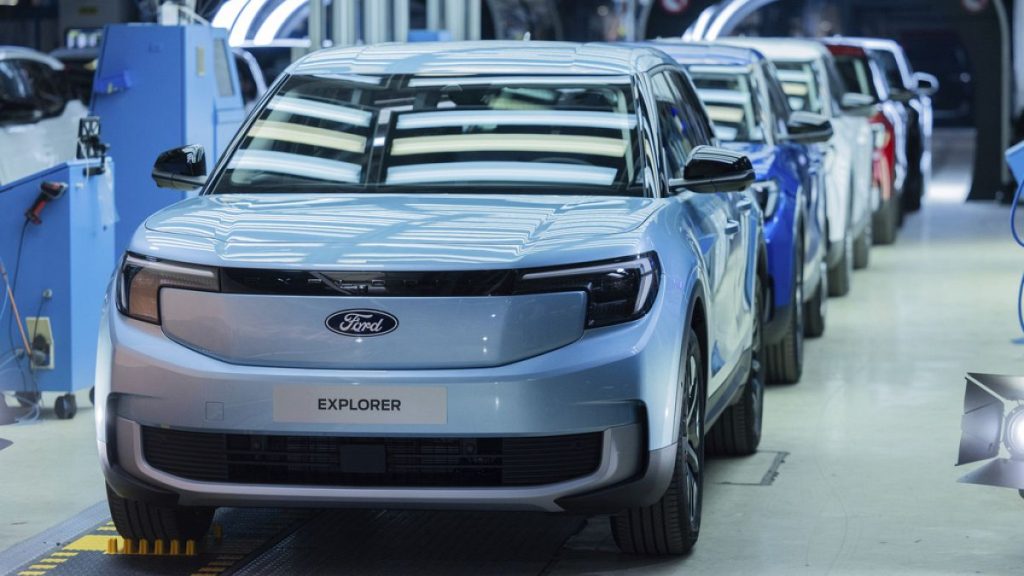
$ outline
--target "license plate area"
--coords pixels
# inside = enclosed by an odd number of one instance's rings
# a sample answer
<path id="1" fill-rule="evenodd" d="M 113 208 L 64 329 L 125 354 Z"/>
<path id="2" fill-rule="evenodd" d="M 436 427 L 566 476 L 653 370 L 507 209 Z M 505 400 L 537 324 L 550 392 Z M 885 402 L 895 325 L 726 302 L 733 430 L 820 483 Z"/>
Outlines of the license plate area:
<path id="1" fill-rule="evenodd" d="M 368 386 L 349 385 L 345 386 L 278 386 L 274 388 L 273 409 L 274 422 L 291 423 L 358 424 L 447 424 L 447 391 L 446 387 Z"/>

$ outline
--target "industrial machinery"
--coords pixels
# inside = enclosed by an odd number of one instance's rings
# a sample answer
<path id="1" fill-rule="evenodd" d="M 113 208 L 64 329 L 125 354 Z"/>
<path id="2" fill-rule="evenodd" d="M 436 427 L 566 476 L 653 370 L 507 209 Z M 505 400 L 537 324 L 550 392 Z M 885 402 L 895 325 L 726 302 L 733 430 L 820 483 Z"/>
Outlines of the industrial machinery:
<path id="1" fill-rule="evenodd" d="M 93 88 L 92 113 L 102 118 L 104 138 L 111 146 L 110 153 L 120 167 L 116 177 L 118 223 L 116 233 L 115 254 L 121 254 L 140 222 L 150 214 L 193 193 L 182 191 L 158 190 L 150 177 L 151 160 L 164 150 L 190 144 L 202 144 L 213 164 L 238 128 L 245 114 L 234 59 L 224 30 L 201 25 L 118 24 L 107 26 Z"/>
<path id="2" fill-rule="evenodd" d="M 0 270 L 3 274 L 0 298 L 0 325 L 4 331 L 0 337 L 0 390 L 14 393 L 18 401 L 32 413 L 38 406 L 41 392 L 63 392 L 54 405 L 56 416 L 63 419 L 74 417 L 77 407 L 73 392 L 92 387 L 95 377 L 96 335 L 104 289 L 114 268 L 113 165 L 108 158 L 87 158 L 67 162 L 0 187 Z"/>

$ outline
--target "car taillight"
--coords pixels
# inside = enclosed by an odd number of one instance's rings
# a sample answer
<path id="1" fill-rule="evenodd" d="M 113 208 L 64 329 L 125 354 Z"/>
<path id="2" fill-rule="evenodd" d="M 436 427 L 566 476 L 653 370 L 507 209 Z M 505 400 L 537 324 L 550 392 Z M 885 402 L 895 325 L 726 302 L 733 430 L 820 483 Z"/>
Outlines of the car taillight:
<path id="1" fill-rule="evenodd" d="M 127 254 L 122 262 L 117 281 L 117 307 L 120 312 L 135 319 L 160 325 L 159 294 L 161 288 L 177 288 L 191 290 L 216 292 L 220 290 L 219 274 L 216 268 L 140 257 L 132 254 Z"/>
<path id="2" fill-rule="evenodd" d="M 638 319 L 647 313 L 653 304 L 658 290 L 660 267 L 655 253 L 651 252 L 636 257 L 581 264 L 550 269 L 525 271 L 516 279 L 514 293 L 525 294 L 567 291 L 582 291 L 587 293 L 587 312 L 585 327 L 592 328 L 611 325 Z"/>

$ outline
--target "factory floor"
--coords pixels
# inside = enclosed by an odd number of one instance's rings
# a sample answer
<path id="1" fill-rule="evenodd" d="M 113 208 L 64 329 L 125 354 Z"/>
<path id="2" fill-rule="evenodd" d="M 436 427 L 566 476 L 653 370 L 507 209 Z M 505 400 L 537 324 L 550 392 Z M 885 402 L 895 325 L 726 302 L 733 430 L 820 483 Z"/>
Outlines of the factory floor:
<path id="1" fill-rule="evenodd" d="M 1019 536 L 1024 504 L 1015 491 L 958 484 L 962 470 L 954 468 L 966 371 L 1024 375 L 1024 351 L 1014 305 L 1024 257 L 1009 237 L 1007 206 L 962 202 L 969 181 L 970 133 L 945 131 L 936 136 L 935 179 L 923 210 L 909 218 L 895 246 L 874 248 L 869 269 L 857 272 L 850 296 L 829 301 L 827 335 L 807 344 L 805 373 L 800 384 L 767 389 L 762 452 L 750 458 L 712 460 L 708 466 L 702 537 L 692 556 L 684 559 L 635 559 L 617 554 L 605 519 L 516 514 L 430 512 L 227 510 L 218 514 L 224 540 L 205 543 L 203 559 L 107 556 L 81 535 L 113 536 L 102 504 L 103 488 L 94 453 L 92 411 L 85 397 L 79 397 L 80 414 L 72 421 L 56 421 L 48 410 L 36 424 L 0 427 L 0 438 L 14 442 L 0 451 L 0 572 L 39 574 L 138 572 L 142 573 L 547 574 L 1017 574 L 1024 562 Z"/>

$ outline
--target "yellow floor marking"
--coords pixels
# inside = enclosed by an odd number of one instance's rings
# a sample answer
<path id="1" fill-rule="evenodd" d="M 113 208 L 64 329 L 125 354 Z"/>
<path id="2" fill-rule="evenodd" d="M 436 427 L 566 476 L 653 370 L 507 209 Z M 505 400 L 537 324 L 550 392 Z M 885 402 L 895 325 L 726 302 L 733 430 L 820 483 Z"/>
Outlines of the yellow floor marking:
<path id="1" fill-rule="evenodd" d="M 43 576 L 47 573 L 46 572 L 40 571 L 22 571 L 18 573 L 18 576 Z"/>
<path id="2" fill-rule="evenodd" d="M 115 527 L 111 526 L 100 526 L 102 527 L 98 527 L 95 529 L 99 531 L 112 532 L 116 532 L 117 530 Z"/>
<path id="3" fill-rule="evenodd" d="M 64 550 L 85 551 L 105 552 L 107 548 L 107 543 L 110 537 L 107 535 L 86 535 L 71 543 L 64 547 Z M 119 542 L 119 550 L 123 548 L 123 543 Z"/>
<path id="4" fill-rule="evenodd" d="M 66 562 L 68 558 L 55 558 L 49 557 L 38 560 L 38 562 L 43 563 L 47 563 L 58 564 Z"/>
<path id="5" fill-rule="evenodd" d="M 39 564 L 29 565 L 29 570 L 49 570 L 54 568 L 57 566 L 51 565 Z"/>
<path id="6" fill-rule="evenodd" d="M 61 551 L 63 552 L 55 552 L 51 554 L 51 556 L 64 557 L 73 557 L 77 555 L 79 553 L 75 552 L 65 552 Z"/>

